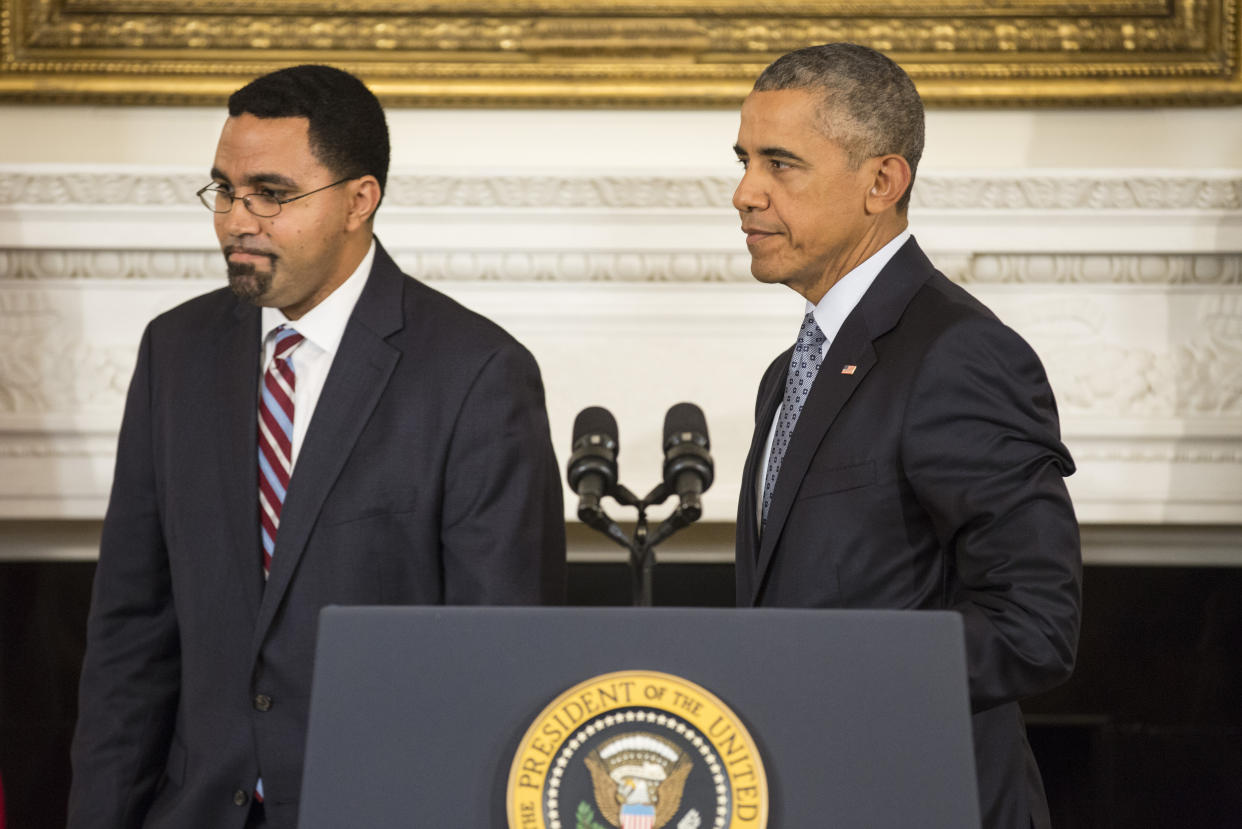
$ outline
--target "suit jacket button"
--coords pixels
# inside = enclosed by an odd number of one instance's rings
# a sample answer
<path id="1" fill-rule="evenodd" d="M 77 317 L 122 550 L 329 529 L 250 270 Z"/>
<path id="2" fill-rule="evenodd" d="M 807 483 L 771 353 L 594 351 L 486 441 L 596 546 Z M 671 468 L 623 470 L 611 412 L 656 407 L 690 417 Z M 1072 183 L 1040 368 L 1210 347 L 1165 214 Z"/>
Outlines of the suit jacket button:
<path id="1" fill-rule="evenodd" d="M 245 790 L 239 789 L 234 792 L 233 801 L 236 806 L 246 806 L 249 801 L 249 795 Z"/>
<path id="2" fill-rule="evenodd" d="M 260 712 L 268 712 L 272 706 L 272 699 L 267 694 L 259 694 L 254 697 L 253 702 L 254 708 Z"/>

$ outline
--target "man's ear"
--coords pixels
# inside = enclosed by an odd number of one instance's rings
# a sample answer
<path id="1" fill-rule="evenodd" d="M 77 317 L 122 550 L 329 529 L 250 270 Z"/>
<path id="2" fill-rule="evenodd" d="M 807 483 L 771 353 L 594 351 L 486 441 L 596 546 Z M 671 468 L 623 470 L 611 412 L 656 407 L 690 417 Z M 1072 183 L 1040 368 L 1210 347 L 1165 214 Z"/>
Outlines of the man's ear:
<path id="1" fill-rule="evenodd" d="M 371 175 L 366 175 L 352 181 L 348 182 L 350 198 L 349 212 L 347 218 L 347 230 L 355 230 L 369 222 L 378 207 L 382 192 L 377 179 Z"/>
<path id="2" fill-rule="evenodd" d="M 865 206 L 868 214 L 879 214 L 895 206 L 910 186 L 912 177 L 908 162 L 900 155 L 890 154 L 870 159 L 867 163 L 872 173 L 871 186 L 866 195 Z"/>

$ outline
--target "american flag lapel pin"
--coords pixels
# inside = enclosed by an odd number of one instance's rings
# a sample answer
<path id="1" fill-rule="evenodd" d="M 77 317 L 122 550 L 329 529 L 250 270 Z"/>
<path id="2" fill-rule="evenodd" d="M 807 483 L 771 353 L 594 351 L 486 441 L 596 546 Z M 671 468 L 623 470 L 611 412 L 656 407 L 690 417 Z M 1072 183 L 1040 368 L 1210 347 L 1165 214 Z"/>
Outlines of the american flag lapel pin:
<path id="1" fill-rule="evenodd" d="M 845 364 L 841 370 L 841 374 L 846 375 L 853 375 L 858 367 L 853 364 Z"/>

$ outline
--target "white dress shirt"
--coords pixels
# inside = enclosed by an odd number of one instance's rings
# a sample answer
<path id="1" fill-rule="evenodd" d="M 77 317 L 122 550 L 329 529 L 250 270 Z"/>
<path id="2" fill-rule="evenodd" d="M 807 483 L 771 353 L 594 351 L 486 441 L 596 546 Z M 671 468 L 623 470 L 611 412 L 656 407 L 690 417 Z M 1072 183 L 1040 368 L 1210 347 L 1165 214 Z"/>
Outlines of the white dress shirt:
<path id="1" fill-rule="evenodd" d="M 821 358 L 825 355 L 846 319 L 872 284 L 879 273 L 912 235 L 907 228 L 836 282 L 821 299 L 817 306 L 807 302 L 803 313 L 812 312 L 817 324 L 826 337 L 821 352 Z M 764 447 L 755 483 L 756 489 L 757 514 L 762 527 L 763 494 L 772 445 L 780 416 L 779 408 L 772 421 Z"/>
<path id="2" fill-rule="evenodd" d="M 295 410 L 292 435 L 291 468 L 295 465 L 306 432 L 348 321 L 370 273 L 376 246 L 373 238 L 369 250 L 354 272 L 328 296 L 299 319 L 291 322 L 278 308 L 263 307 L 261 313 L 261 338 L 260 395 L 262 391 L 262 378 L 274 359 L 275 339 L 273 332 L 281 325 L 288 325 L 306 338 L 293 353 L 291 359 L 296 377 L 294 396 Z"/>

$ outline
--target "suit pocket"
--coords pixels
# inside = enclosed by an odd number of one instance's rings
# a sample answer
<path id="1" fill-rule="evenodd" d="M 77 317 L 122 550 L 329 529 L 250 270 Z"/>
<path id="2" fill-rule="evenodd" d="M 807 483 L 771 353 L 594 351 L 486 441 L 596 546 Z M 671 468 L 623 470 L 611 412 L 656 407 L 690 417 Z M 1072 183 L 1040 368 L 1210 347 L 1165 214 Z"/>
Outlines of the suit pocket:
<path id="1" fill-rule="evenodd" d="M 867 461 L 862 463 L 812 470 L 804 478 L 800 489 L 798 501 L 852 489 L 868 486 L 876 483 L 877 478 L 875 461 Z"/>
<path id="2" fill-rule="evenodd" d="M 338 498 L 330 498 L 324 508 L 320 524 L 324 527 L 337 526 L 380 516 L 415 512 L 416 489 L 407 487 L 383 490 L 373 490 L 359 493 L 343 494 Z"/>

